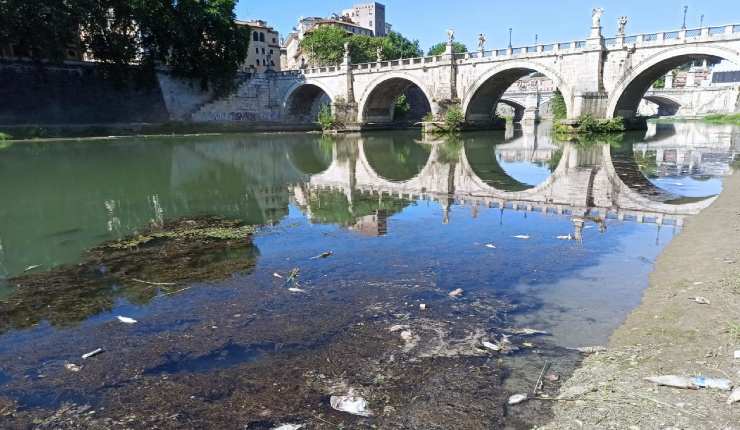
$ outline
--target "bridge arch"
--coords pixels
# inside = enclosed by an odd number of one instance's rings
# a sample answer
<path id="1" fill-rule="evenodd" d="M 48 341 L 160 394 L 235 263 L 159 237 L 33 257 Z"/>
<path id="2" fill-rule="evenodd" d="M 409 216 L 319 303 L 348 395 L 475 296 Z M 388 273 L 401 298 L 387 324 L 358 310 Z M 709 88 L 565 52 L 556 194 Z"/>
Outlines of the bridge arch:
<path id="1" fill-rule="evenodd" d="M 394 105 L 397 98 L 411 87 L 415 87 L 419 89 L 424 96 L 419 99 L 427 104 L 420 109 L 429 112 L 434 112 L 432 93 L 427 89 L 425 84 L 415 77 L 405 73 L 397 72 L 385 74 L 373 81 L 367 86 L 360 99 L 358 107 L 358 122 L 364 124 L 373 122 L 378 123 L 389 123 L 394 121 Z"/>
<path id="2" fill-rule="evenodd" d="M 740 52 L 730 48 L 695 45 L 690 46 L 672 47 L 660 52 L 627 71 L 610 92 L 608 105 L 606 113 L 607 117 L 616 117 L 633 118 L 636 114 L 640 101 L 653 83 L 659 78 L 675 68 L 694 60 L 707 59 L 725 59 L 740 67 Z"/>
<path id="3" fill-rule="evenodd" d="M 658 108 L 657 112 L 658 116 L 672 116 L 677 114 L 681 107 L 681 104 L 677 101 L 672 99 L 672 98 L 660 95 L 646 95 L 642 98 L 649 102 L 656 104 Z"/>
<path id="4" fill-rule="evenodd" d="M 525 106 L 513 100 L 507 99 L 502 97 L 499 102 L 499 106 L 503 104 L 513 109 L 514 111 L 513 122 L 520 122 L 524 116 Z M 496 107 L 497 111 L 500 108 Z"/>
<path id="5" fill-rule="evenodd" d="M 535 62 L 524 60 L 509 61 L 495 66 L 481 75 L 464 94 L 462 108 L 468 122 L 481 122 L 490 121 L 495 108 L 508 88 L 520 79 L 534 72 L 538 72 L 550 78 L 563 95 L 569 116 L 573 111 L 573 96 L 571 88 L 559 74 L 547 66 Z"/>
<path id="6" fill-rule="evenodd" d="M 334 102 L 334 97 L 328 88 L 319 82 L 310 80 L 296 83 L 288 89 L 282 103 L 283 115 L 289 122 L 306 123 L 315 123 L 317 119 L 318 113 L 323 105 L 330 105 Z"/>

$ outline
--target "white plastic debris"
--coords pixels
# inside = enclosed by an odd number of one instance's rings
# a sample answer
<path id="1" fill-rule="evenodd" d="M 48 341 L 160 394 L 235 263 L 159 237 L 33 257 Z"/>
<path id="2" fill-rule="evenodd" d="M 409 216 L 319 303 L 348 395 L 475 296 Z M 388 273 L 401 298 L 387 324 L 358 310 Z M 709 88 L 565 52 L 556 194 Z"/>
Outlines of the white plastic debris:
<path id="1" fill-rule="evenodd" d="M 585 354 L 591 354 L 600 352 L 604 352 L 607 350 L 606 347 L 600 346 L 591 346 L 587 347 L 583 347 L 577 348 L 577 352 L 578 351 Z"/>
<path id="2" fill-rule="evenodd" d="M 402 331 L 400 334 L 401 339 L 405 341 L 410 341 L 413 339 L 413 335 L 411 331 L 405 330 L 407 331 Z"/>
<path id="3" fill-rule="evenodd" d="M 515 329 L 511 330 L 511 333 L 518 335 L 526 336 L 539 335 L 548 335 L 549 333 L 545 331 L 528 328 L 523 328 L 521 329 Z"/>
<path id="4" fill-rule="evenodd" d="M 491 342 L 487 341 L 483 341 L 482 344 L 484 348 L 494 351 L 500 351 L 501 349 L 501 347 Z"/>
<path id="5" fill-rule="evenodd" d="M 496 249 L 496 246 L 494 244 L 490 243 L 488 244 L 486 244 L 485 247 L 491 249 Z"/>
<path id="6" fill-rule="evenodd" d="M 515 235 L 517 236 L 512 236 L 517 239 L 526 240 L 530 239 L 530 236 L 528 235 Z"/>
<path id="7" fill-rule="evenodd" d="M 509 405 L 515 405 L 523 402 L 527 400 L 527 398 L 528 398 L 526 394 L 516 394 L 509 397 L 508 402 Z"/>
<path id="8" fill-rule="evenodd" d="M 26 267 L 24 270 L 24 272 L 28 272 L 39 268 L 43 265 L 33 265 Z"/>
<path id="9" fill-rule="evenodd" d="M 123 316 L 117 316 L 117 318 L 121 323 L 128 324 L 134 324 L 138 323 L 138 321 L 132 318 L 127 317 Z"/>
<path id="10" fill-rule="evenodd" d="M 276 427 L 272 430 L 299 430 L 305 427 L 304 426 L 303 424 L 283 424 Z"/>
<path id="11" fill-rule="evenodd" d="M 664 375 L 660 376 L 656 376 L 643 378 L 647 381 L 652 382 L 658 385 L 686 389 L 697 389 L 699 388 L 694 382 L 691 378 L 681 376 L 671 375 Z"/>
<path id="12" fill-rule="evenodd" d="M 333 252 L 331 251 L 327 251 L 325 252 L 324 252 L 311 258 L 312 259 L 321 259 L 326 258 L 333 255 Z"/>
<path id="13" fill-rule="evenodd" d="M 330 401 L 331 407 L 336 410 L 349 413 L 355 415 L 366 417 L 372 416 L 372 412 L 368 407 L 366 400 L 361 397 L 353 396 L 331 396 Z"/>
<path id="14" fill-rule="evenodd" d="M 730 405 L 736 402 L 740 402 L 740 388 L 735 388 L 729 397 L 726 403 Z"/>
<path id="15" fill-rule="evenodd" d="M 104 352 L 104 350 L 105 349 L 99 348 L 87 353 L 81 356 L 82 359 L 87 359 L 95 356 L 100 354 Z"/>
<path id="16" fill-rule="evenodd" d="M 427 309 L 427 305 L 423 303 L 422 302 L 419 306 L 420 310 L 422 310 L 423 311 Z"/>
<path id="17" fill-rule="evenodd" d="M 448 293 L 449 297 L 456 298 L 460 297 L 464 294 L 464 290 L 460 288 L 458 288 Z"/>
<path id="18" fill-rule="evenodd" d="M 299 288 L 293 287 L 289 288 L 288 287 L 288 291 L 294 293 L 305 293 L 305 290 Z"/>
<path id="19" fill-rule="evenodd" d="M 274 274 L 273 272 L 273 277 L 280 279 L 283 279 L 283 276 L 276 272 Z"/>
<path id="20" fill-rule="evenodd" d="M 701 296 L 696 296 L 698 297 L 693 297 L 689 299 L 699 304 L 703 304 L 708 305 L 710 304 L 710 300 L 706 298 Z"/>
<path id="21" fill-rule="evenodd" d="M 565 235 L 557 236 L 557 239 L 562 240 L 566 240 L 568 241 L 573 240 L 573 236 L 569 234 L 567 235 Z"/>
<path id="22" fill-rule="evenodd" d="M 691 378 L 692 383 L 699 387 L 704 388 L 710 388 L 717 389 L 725 391 L 730 391 L 732 388 L 732 383 L 730 380 L 722 378 L 710 378 L 702 376 L 699 376 Z"/>
<path id="23" fill-rule="evenodd" d="M 73 372 L 77 372 L 81 371 L 81 366 L 78 365 L 73 363 L 66 363 L 64 367 L 65 367 L 66 370 Z"/>

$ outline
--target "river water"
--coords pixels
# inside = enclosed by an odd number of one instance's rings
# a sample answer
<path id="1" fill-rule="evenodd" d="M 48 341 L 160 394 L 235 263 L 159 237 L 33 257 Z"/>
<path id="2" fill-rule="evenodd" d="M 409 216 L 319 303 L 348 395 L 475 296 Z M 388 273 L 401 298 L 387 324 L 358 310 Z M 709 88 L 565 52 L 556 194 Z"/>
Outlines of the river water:
<path id="1" fill-rule="evenodd" d="M 290 422 L 311 428 L 525 428 L 546 419 L 549 405 L 539 400 L 506 407 L 508 395 L 531 391 L 544 365 L 552 374 L 537 396 L 556 395 L 558 383 L 580 362 L 578 347 L 602 345 L 640 300 L 655 259 L 691 216 L 711 204 L 740 149 L 740 133 L 733 127 L 681 123 L 651 125 L 649 132 L 572 142 L 554 140 L 547 125 L 432 140 L 414 132 L 382 132 L 353 136 L 322 137 L 314 134 L 259 134 L 14 143 L 0 150 L 0 349 L 0 423 L 13 426 L 132 428 L 274 428 Z M 237 221 L 257 227 L 252 238 L 231 249 L 192 249 L 176 255 L 163 251 L 126 266 L 126 276 L 109 277 L 122 263 L 109 259 L 89 273 L 91 248 L 174 223 L 206 217 Z M 374 415 L 364 418 L 331 409 L 330 396 L 351 393 L 365 398 Z M 548 335 L 524 335 L 521 328 L 539 329 Z M 485 350 L 483 341 L 498 344 L 504 351 Z M 106 352 L 84 360 L 81 355 L 99 348 Z M 138 320 L 136 324 L 120 323 L 118 315 Z M 455 299 L 447 294 L 459 288 L 464 293 Z"/>

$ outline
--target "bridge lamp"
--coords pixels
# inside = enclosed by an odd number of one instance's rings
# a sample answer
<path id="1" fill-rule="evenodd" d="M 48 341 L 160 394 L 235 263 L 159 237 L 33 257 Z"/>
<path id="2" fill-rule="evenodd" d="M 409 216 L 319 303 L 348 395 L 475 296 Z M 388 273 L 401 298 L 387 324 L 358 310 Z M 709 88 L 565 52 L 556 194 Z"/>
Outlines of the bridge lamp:
<path id="1" fill-rule="evenodd" d="M 684 6 L 683 11 L 683 23 L 682 28 L 684 31 L 687 27 L 686 26 L 686 20 L 688 8 L 688 6 Z"/>
<path id="2" fill-rule="evenodd" d="M 508 29 L 509 33 L 509 41 L 508 48 L 512 48 L 512 29 L 511 27 Z"/>

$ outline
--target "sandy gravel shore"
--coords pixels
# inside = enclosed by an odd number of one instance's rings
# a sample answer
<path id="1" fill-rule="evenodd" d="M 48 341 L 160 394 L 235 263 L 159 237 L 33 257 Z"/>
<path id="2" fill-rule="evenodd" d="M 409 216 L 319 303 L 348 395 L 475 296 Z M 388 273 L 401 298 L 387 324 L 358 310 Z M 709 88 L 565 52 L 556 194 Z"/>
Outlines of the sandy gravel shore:
<path id="1" fill-rule="evenodd" d="M 668 247 L 658 260 L 642 303 L 612 336 L 606 352 L 596 354 L 586 359 L 583 365 L 561 389 L 560 399 L 554 403 L 555 419 L 544 429 L 740 429 L 740 403 L 727 406 L 728 392 L 708 389 L 689 390 L 655 386 L 642 378 L 657 375 L 711 376 L 730 379 L 736 386 L 740 386 L 740 359 L 734 359 L 733 352 L 740 349 L 740 171 L 726 180 L 724 192 L 712 206 L 688 222 L 684 230 Z M 699 304 L 689 299 L 698 296 L 707 298 L 711 304 Z"/>

